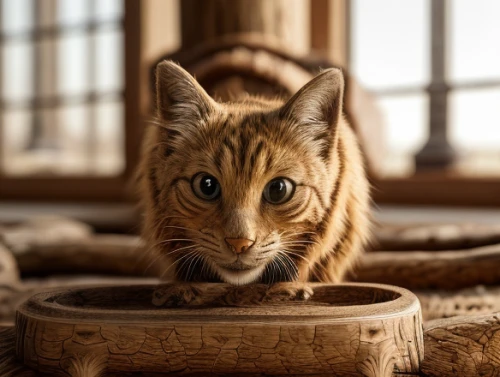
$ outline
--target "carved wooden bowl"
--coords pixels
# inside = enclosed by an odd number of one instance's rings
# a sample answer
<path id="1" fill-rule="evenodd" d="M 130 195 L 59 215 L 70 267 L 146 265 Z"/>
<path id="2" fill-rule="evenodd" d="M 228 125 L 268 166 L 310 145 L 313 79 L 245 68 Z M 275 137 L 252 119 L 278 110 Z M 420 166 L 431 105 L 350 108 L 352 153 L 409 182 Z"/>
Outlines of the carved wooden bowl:
<path id="1" fill-rule="evenodd" d="M 150 303 L 156 286 L 133 286 L 92 288 L 63 290 L 35 295 L 20 307 L 17 314 L 17 355 L 27 365 L 43 373 L 56 376 L 75 375 L 75 365 L 95 362 L 104 366 L 106 376 L 121 376 L 139 372 L 156 374 L 165 373 L 176 375 L 259 375 L 392 376 L 394 372 L 417 375 L 423 355 L 423 338 L 420 307 L 417 297 L 403 288 L 373 284 L 345 284 L 339 285 L 313 284 L 314 294 L 310 300 L 267 304 L 245 307 L 159 308 Z"/>

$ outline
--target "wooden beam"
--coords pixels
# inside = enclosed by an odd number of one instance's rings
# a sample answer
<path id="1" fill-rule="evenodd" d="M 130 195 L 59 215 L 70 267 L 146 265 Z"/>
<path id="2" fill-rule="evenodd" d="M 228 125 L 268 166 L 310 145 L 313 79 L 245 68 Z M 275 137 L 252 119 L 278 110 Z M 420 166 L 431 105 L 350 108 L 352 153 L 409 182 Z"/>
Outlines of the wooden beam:
<path id="1" fill-rule="evenodd" d="M 182 45 L 183 49 L 189 48 L 230 35 L 239 34 L 259 34 L 261 37 L 280 41 L 289 49 L 297 53 L 304 54 L 310 50 L 310 35 L 309 0 L 182 0 L 181 5 L 181 25 Z"/>
<path id="2" fill-rule="evenodd" d="M 139 156 L 140 144 L 142 137 L 142 132 L 140 112 L 140 97 L 139 93 L 140 89 L 140 70 L 141 48 L 141 2 L 133 0 L 125 0 L 125 16 L 124 20 L 125 46 L 125 94 L 125 153 L 125 177 L 131 177 L 134 173 Z"/>
<path id="3" fill-rule="evenodd" d="M 376 179 L 372 181 L 374 186 L 373 195 L 375 202 L 380 203 L 455 206 L 491 206 L 500 207 L 500 178 L 474 178 L 456 175 L 448 175 L 439 172 L 433 173 L 426 173 L 422 172 L 409 177 Z"/>
<path id="4" fill-rule="evenodd" d="M 442 170 L 453 165 L 456 161 L 457 155 L 448 140 L 448 97 L 449 89 L 446 72 L 447 65 L 446 56 L 447 14 L 447 0 L 433 0 L 431 3 L 431 60 L 432 74 L 431 83 L 428 88 L 430 109 L 429 112 L 429 139 L 422 149 L 415 156 L 416 169 L 419 170 L 425 169 Z"/>
<path id="5" fill-rule="evenodd" d="M 349 66 L 350 26 L 350 5 L 349 0 L 311 0 L 311 48 L 317 51 L 329 59 L 336 64 L 346 68 Z"/>

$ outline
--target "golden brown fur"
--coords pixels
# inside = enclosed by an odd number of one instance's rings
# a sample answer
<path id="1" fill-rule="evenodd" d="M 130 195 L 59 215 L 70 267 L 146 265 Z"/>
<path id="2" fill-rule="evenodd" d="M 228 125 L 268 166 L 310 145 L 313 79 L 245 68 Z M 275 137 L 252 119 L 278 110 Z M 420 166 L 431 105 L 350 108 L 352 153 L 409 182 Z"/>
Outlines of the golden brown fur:
<path id="1" fill-rule="evenodd" d="M 170 263 L 163 276 L 168 280 L 193 281 L 223 281 L 237 285 L 255 282 L 307 281 L 338 282 L 360 255 L 369 233 L 369 189 L 359 148 L 354 133 L 342 116 L 343 78 L 341 71 L 336 69 L 324 71 L 285 103 L 250 97 L 235 103 L 218 103 L 211 99 L 192 77 L 174 63 L 165 61 L 157 67 L 157 100 L 158 114 L 155 127 L 148 129 L 144 145 L 141 167 L 141 194 L 145 211 L 144 233 L 153 251 Z M 278 177 L 285 177 L 296 184 L 294 194 L 287 203 L 272 204 L 264 199 L 263 191 L 268 183 Z M 194 193 L 193 178 L 199 172 L 208 173 L 220 182 L 220 196 L 211 201 L 199 199 Z M 234 253 L 225 241 L 226 237 L 248 239 L 256 242 L 249 250 L 240 254 Z"/>

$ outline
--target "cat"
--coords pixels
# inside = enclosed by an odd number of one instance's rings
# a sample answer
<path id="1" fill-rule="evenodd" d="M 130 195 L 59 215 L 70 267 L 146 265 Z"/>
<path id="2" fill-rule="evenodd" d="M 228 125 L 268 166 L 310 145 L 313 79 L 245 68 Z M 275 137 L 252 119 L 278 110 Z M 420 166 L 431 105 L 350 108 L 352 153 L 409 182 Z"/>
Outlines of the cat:
<path id="1" fill-rule="evenodd" d="M 144 235 L 152 251 L 167 263 L 163 278 L 170 281 L 185 282 L 224 282 L 231 285 L 322 282 L 339 283 L 358 259 L 370 235 L 370 193 L 362 156 L 355 134 L 343 116 L 344 79 L 341 69 L 325 69 L 286 101 L 249 96 L 230 103 L 220 103 L 211 98 L 191 75 L 173 62 L 163 60 L 156 68 L 156 99 L 157 117 L 145 136 L 140 167 L 140 193 L 144 210 Z"/>

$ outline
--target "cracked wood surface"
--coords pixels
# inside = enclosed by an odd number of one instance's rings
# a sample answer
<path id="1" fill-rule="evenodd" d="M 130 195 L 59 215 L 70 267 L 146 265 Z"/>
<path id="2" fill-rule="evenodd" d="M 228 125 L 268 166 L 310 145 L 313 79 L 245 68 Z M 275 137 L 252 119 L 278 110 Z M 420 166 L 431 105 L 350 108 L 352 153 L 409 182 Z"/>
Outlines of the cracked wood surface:
<path id="1" fill-rule="evenodd" d="M 156 286 L 100 288 L 61 291 L 36 295 L 21 307 L 17 316 L 17 354 L 26 365 L 54 376 L 67 376 L 76 358 L 95 355 L 105 362 L 107 375 L 141 372 L 163 373 L 167 372 L 177 375 L 208 374 L 239 375 L 243 374 L 302 375 L 389 377 L 395 372 L 418 373 L 423 355 L 421 312 L 418 301 L 412 293 L 400 288 L 375 285 L 348 284 L 339 286 L 314 284 L 314 297 L 308 302 L 280 302 L 243 307 L 158 308 L 153 306 L 151 299 Z"/>
<path id="2" fill-rule="evenodd" d="M 430 321 L 426 324 L 424 337 L 425 345 L 425 357 L 422 363 L 422 371 L 426 376 L 445 377 L 451 376 L 458 377 L 491 376 L 500 376 L 500 313 L 481 316 L 466 316 Z"/>

